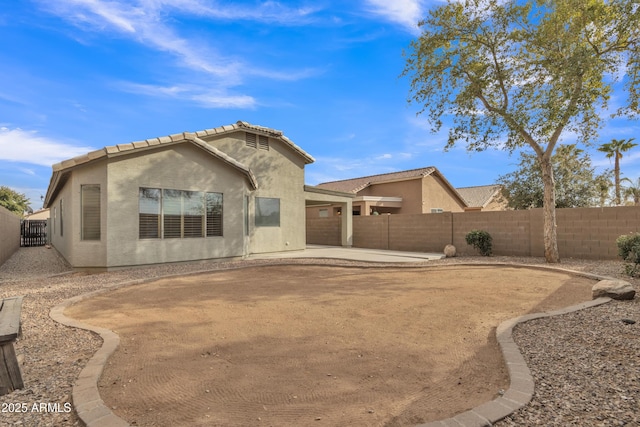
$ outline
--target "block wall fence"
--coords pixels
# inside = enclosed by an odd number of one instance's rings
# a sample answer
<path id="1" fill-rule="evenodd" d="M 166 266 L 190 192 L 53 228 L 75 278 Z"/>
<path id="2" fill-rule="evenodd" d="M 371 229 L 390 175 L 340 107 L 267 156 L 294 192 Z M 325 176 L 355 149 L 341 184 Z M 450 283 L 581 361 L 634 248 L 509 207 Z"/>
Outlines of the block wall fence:
<path id="1" fill-rule="evenodd" d="M 15 253 L 14 252 L 18 250 L 20 246 L 20 218 L 16 215 L 0 205 L 0 266 Z"/>
<path id="2" fill-rule="evenodd" d="M 544 257 L 543 232 L 543 209 L 508 211 L 397 215 L 353 216 L 353 247 L 423 252 L 442 252 L 446 244 L 454 244 L 459 254 L 473 255 L 477 252 L 465 242 L 465 234 L 474 229 L 486 230 L 493 238 L 493 255 Z M 605 259 L 618 259 L 616 240 L 620 235 L 640 231 L 640 206 L 621 207 L 560 209 L 556 210 L 558 243 L 561 258 Z M 340 217 L 306 218 L 307 244 L 340 245 Z"/>

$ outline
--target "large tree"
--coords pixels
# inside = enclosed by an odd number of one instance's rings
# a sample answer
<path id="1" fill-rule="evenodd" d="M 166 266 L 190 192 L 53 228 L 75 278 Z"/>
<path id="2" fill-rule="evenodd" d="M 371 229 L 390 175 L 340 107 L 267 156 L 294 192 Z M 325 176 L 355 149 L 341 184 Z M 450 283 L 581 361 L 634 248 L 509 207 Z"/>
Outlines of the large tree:
<path id="1" fill-rule="evenodd" d="M 595 139 L 601 119 L 600 114 L 607 109 L 609 98 L 620 75 L 624 75 L 624 84 L 629 96 L 624 106 L 618 113 L 636 117 L 639 113 L 640 81 L 640 11 L 636 0 L 542 0 L 526 1 L 500 0 L 453 1 L 431 10 L 427 18 L 420 23 L 423 34 L 411 44 L 404 73 L 411 77 L 410 101 L 421 105 L 435 132 L 441 128 L 443 116 L 452 118 L 446 149 L 458 142 L 465 142 L 469 150 L 482 150 L 493 146 L 511 151 L 527 145 L 539 160 L 544 187 L 544 246 L 546 262 L 558 262 L 555 204 L 556 195 L 551 157 L 564 132 L 575 133 L 580 144 Z"/>
<path id="2" fill-rule="evenodd" d="M 631 138 L 627 140 L 623 139 L 614 139 L 609 143 L 602 144 L 598 149 L 600 151 L 606 153 L 606 157 L 610 159 L 614 157 L 614 182 L 615 194 L 614 205 L 620 205 L 622 201 L 621 195 L 620 161 L 623 157 L 623 153 L 638 145 L 632 142 L 636 138 Z"/>
<path id="3" fill-rule="evenodd" d="M 26 195 L 18 192 L 8 187 L 4 186 L 0 186 L 0 206 L 4 207 L 10 211 L 22 217 L 29 208 L 30 202 Z"/>
<path id="4" fill-rule="evenodd" d="M 574 144 L 558 146 L 552 158 L 553 171 L 555 182 L 556 199 L 555 204 L 556 208 L 567 208 L 591 206 L 598 203 L 600 199 L 599 189 L 597 184 L 598 178 L 594 174 L 594 168 L 591 163 L 590 156 Z M 502 187 L 502 193 L 510 207 L 514 209 L 526 209 L 543 207 L 544 195 L 544 188 L 541 172 L 536 154 L 521 152 L 518 168 L 513 172 L 500 176 L 497 181 Z"/>

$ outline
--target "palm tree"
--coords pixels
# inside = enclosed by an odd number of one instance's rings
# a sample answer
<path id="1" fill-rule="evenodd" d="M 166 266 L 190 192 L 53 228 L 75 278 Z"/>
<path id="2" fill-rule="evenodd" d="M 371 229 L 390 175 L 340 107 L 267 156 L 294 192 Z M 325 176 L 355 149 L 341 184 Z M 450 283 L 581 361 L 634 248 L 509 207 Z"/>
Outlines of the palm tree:
<path id="1" fill-rule="evenodd" d="M 640 177 L 638 177 L 635 183 L 628 178 L 624 178 L 620 181 L 627 181 L 631 184 L 625 189 L 625 197 L 629 197 L 633 198 L 634 204 L 636 206 L 640 206 Z"/>
<path id="2" fill-rule="evenodd" d="M 614 205 L 620 205 L 621 201 L 620 172 L 620 160 L 623 156 L 622 153 L 625 152 L 638 145 L 631 142 L 636 138 L 631 138 L 627 140 L 623 139 L 618 140 L 614 139 L 609 143 L 602 144 L 598 149 L 600 151 L 606 153 L 606 157 L 610 159 L 614 157 L 615 195 Z"/>

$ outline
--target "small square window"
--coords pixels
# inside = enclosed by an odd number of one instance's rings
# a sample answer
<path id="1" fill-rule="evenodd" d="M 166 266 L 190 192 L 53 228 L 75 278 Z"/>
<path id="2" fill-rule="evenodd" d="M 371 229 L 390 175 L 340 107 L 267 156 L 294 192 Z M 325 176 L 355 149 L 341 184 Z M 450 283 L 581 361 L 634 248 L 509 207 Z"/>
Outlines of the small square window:
<path id="1" fill-rule="evenodd" d="M 255 210 L 255 226 L 280 227 L 280 199 L 276 198 L 266 198 L 256 197 L 255 202 L 256 207 Z"/>

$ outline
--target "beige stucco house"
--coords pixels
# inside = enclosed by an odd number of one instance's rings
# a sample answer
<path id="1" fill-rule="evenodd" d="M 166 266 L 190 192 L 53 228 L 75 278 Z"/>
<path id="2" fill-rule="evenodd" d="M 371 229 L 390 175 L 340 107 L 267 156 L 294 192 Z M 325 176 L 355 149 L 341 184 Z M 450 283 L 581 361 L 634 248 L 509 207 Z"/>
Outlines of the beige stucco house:
<path id="1" fill-rule="evenodd" d="M 279 131 L 239 121 L 235 124 L 196 132 L 189 132 L 108 147 L 53 165 L 53 172 L 45 200 L 45 208 L 50 208 L 51 226 L 51 243 L 73 267 L 104 268 L 218 258 L 244 257 L 249 254 L 303 249 L 305 245 L 305 204 L 317 199 L 315 191 L 304 191 L 304 167 L 315 160 Z M 320 200 L 331 200 L 349 206 L 351 198 L 318 194 Z M 344 222 L 345 244 L 350 242 L 351 224 Z"/>
<path id="2" fill-rule="evenodd" d="M 447 212 L 463 212 L 467 206 L 466 201 L 435 167 L 428 167 L 416 169 L 317 184 L 318 188 L 354 194 L 353 204 L 353 215 L 402 214 L 434 213 Z M 307 214 L 310 218 L 342 215 L 343 211 L 340 206 L 333 204 L 327 204 L 323 206 L 307 207 Z"/>

